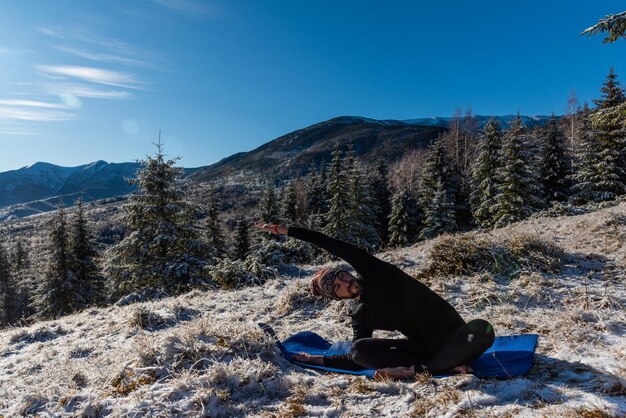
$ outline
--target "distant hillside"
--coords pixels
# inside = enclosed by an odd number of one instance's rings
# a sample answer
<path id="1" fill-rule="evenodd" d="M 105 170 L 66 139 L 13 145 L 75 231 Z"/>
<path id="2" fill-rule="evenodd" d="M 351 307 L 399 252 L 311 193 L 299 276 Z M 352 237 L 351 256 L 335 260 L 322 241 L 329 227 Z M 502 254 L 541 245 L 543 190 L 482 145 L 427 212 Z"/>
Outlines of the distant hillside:
<path id="1" fill-rule="evenodd" d="M 27 216 L 52 210 L 62 201 L 66 206 L 73 205 L 78 197 L 82 196 L 85 201 L 92 201 L 98 199 L 109 198 L 125 195 L 135 190 L 135 187 L 129 184 L 127 179 L 135 177 L 140 164 L 131 162 L 121 163 L 108 163 L 104 161 L 99 161 L 75 167 L 63 167 L 44 162 L 39 162 L 16 170 L 0 173 L 0 221 Z M 195 169 L 186 169 L 187 174 Z"/>
<path id="2" fill-rule="evenodd" d="M 431 126 L 448 127 L 453 118 L 451 117 L 434 117 L 430 118 L 423 118 L 404 120 L 401 122 L 408 124 L 424 126 Z M 475 115 L 474 120 L 478 128 L 482 128 L 486 124 L 489 119 L 493 118 L 499 121 L 503 129 L 507 128 L 511 122 L 517 118 L 517 115 L 488 116 L 482 115 Z M 540 115 L 536 116 L 520 116 L 523 125 L 530 128 L 537 126 L 544 126 L 551 117 L 551 116 Z"/>
<path id="3" fill-rule="evenodd" d="M 324 161 L 330 161 L 332 150 L 337 142 L 344 148 L 351 141 L 357 156 L 366 161 L 381 158 L 390 162 L 397 160 L 407 151 L 427 145 L 445 131 L 444 127 L 411 125 L 400 121 L 380 121 L 372 119 L 356 117 L 337 117 L 282 136 L 251 151 L 233 155 L 190 175 L 191 180 L 206 181 L 239 173 L 247 172 L 272 178 L 285 177 L 306 173 L 307 169 Z"/>
<path id="4" fill-rule="evenodd" d="M 309 167 L 331 159 L 331 153 L 336 143 L 345 147 L 348 142 L 352 142 L 356 154 L 365 162 L 380 158 L 392 163 L 409 150 L 426 146 L 446 130 L 452 118 L 438 117 L 407 120 L 379 120 L 356 116 L 341 116 L 298 130 L 275 139 L 251 151 L 234 154 L 191 175 L 191 180 L 208 181 L 223 177 L 241 175 L 248 173 L 274 179 L 307 173 Z M 549 116 L 521 116 L 524 125 L 530 127 L 545 125 L 550 118 Z M 517 115 L 494 116 L 505 129 Z M 492 116 L 475 116 L 476 125 L 481 129 Z"/>
<path id="5" fill-rule="evenodd" d="M 237 153 L 209 166 L 184 170 L 191 182 L 202 182 L 217 180 L 236 188 L 230 195 L 236 199 L 254 194 L 248 186 L 268 181 L 283 180 L 307 173 L 311 168 L 330 161 L 333 148 L 338 143 L 344 148 L 351 142 L 357 156 L 364 162 L 382 159 L 389 164 L 400 159 L 407 151 L 425 147 L 446 131 L 452 118 L 440 117 L 405 120 L 379 120 L 356 116 L 341 116 L 295 131 L 268 142 L 251 151 Z M 75 167 L 64 167 L 42 162 L 16 170 L 0 173 L 0 221 L 22 217 L 53 210 L 61 199 L 66 206 L 72 205 L 81 194 L 85 201 L 122 196 L 132 192 L 134 188 L 128 184 L 126 178 L 135 178 L 139 163 L 108 163 L 103 160 Z M 548 116 L 521 116 L 523 123 L 530 127 L 544 124 L 549 120 Z M 504 129 L 514 119 L 515 115 L 496 116 Z M 490 117 L 486 116 L 475 116 L 476 125 L 481 128 Z"/>

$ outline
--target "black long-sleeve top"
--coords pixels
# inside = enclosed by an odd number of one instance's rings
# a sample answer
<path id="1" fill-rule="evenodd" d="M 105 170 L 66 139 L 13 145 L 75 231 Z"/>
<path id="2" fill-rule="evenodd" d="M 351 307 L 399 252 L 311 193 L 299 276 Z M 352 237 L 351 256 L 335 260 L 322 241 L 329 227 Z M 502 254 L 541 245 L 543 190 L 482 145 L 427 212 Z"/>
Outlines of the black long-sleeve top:
<path id="1" fill-rule="evenodd" d="M 288 236 L 307 241 L 324 249 L 349 263 L 362 279 L 364 289 L 356 309 L 351 315 L 354 333 L 353 340 L 372 337 L 373 329 L 399 331 L 411 340 L 424 341 L 438 338 L 464 325 L 465 322 L 454 308 L 446 301 L 425 285 L 407 274 L 394 265 L 388 263 L 349 243 L 332 238 L 318 232 L 298 227 L 289 227 Z"/>

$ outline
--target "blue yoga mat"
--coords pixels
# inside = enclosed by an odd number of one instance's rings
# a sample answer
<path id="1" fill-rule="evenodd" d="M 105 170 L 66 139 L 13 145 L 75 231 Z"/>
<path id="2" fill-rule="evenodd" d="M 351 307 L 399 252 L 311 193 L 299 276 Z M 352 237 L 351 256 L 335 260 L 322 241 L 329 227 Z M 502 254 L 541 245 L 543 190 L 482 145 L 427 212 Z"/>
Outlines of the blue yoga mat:
<path id="1" fill-rule="evenodd" d="M 477 359 L 469 364 L 477 377 L 494 378 L 511 378 L 525 374 L 530 370 L 534 362 L 534 353 L 538 338 L 537 334 L 523 334 L 525 335 L 498 336 L 491 347 Z M 274 338 L 277 346 L 281 351 L 287 360 L 304 367 L 323 371 L 367 376 L 373 378 L 375 369 L 366 369 L 355 371 L 331 368 L 303 363 L 292 360 L 292 355 L 303 352 L 316 355 L 329 355 L 349 353 L 353 344 L 349 341 L 342 341 L 334 343 L 329 342 L 314 332 L 305 331 L 293 335 L 281 342 L 269 325 L 260 323 L 259 325 L 266 333 Z"/>

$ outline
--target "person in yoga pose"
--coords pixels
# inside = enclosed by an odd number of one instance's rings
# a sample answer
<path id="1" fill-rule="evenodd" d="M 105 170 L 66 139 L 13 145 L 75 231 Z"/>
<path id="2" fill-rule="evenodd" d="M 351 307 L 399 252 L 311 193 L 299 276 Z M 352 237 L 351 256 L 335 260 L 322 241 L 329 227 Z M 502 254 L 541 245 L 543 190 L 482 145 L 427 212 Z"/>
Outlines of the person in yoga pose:
<path id="1" fill-rule="evenodd" d="M 358 305 L 351 315 L 354 334 L 351 353 L 341 355 L 323 356 L 301 353 L 293 357 L 297 361 L 348 370 L 357 370 L 365 368 L 377 369 L 374 378 L 410 378 L 421 372 L 454 374 L 473 372 L 467 364 L 478 357 L 494 343 L 495 333 L 490 323 L 482 319 L 475 319 L 466 323 L 450 304 L 425 285 L 393 265 L 377 258 L 366 251 L 346 242 L 329 237 L 321 233 L 300 227 L 269 224 L 256 224 L 257 228 L 269 233 L 286 235 L 315 244 L 349 263 L 358 274 L 359 279 L 343 269 L 327 268 L 316 272 L 311 283 L 312 294 L 336 300 L 347 299 L 357 299 Z M 371 338 L 374 329 L 400 332 L 407 338 L 397 339 Z"/>

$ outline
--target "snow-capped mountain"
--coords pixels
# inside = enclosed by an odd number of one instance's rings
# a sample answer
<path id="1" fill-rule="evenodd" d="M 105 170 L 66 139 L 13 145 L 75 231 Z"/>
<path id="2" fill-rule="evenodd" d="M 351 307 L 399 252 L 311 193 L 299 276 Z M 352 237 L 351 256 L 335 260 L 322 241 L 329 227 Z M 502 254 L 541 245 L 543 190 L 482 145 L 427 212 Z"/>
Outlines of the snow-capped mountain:
<path id="1" fill-rule="evenodd" d="M 10 205 L 45 199 L 62 195 L 82 193 L 86 201 L 104 197 L 110 197 L 130 192 L 132 188 L 124 178 L 134 177 L 139 163 L 108 163 L 104 161 L 98 161 L 90 164 L 73 167 L 63 167 L 44 162 L 39 162 L 16 170 L 0 173 L 0 208 Z"/>
<path id="2" fill-rule="evenodd" d="M 433 117 L 429 118 L 420 118 L 400 121 L 400 122 L 412 125 L 448 127 L 453 118 L 451 117 Z M 498 121 L 503 129 L 508 128 L 509 124 L 517 118 L 517 115 L 488 116 L 484 115 L 475 115 L 473 118 L 478 128 L 482 128 L 486 124 L 488 120 L 492 118 Z M 521 120 L 523 125 L 527 127 L 543 126 L 550 120 L 551 116 L 540 115 L 534 116 L 526 116 L 520 115 Z M 463 123 L 463 118 L 461 118 L 461 123 Z"/>
<path id="3" fill-rule="evenodd" d="M 135 187 L 128 183 L 127 178 L 134 178 L 139 165 L 138 163 L 108 163 L 103 160 L 88 164 L 74 167 L 64 167 L 44 162 L 40 162 L 15 170 L 0 173 L 0 220 L 26 216 L 54 209 L 61 200 L 66 205 L 72 205 L 80 195 L 86 201 L 123 195 L 132 191 Z"/>

